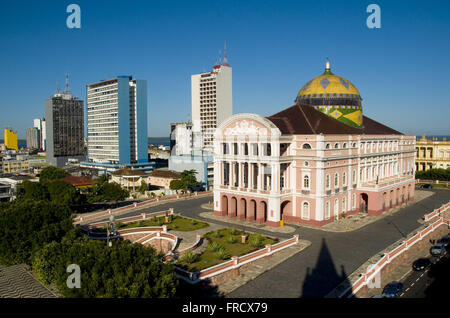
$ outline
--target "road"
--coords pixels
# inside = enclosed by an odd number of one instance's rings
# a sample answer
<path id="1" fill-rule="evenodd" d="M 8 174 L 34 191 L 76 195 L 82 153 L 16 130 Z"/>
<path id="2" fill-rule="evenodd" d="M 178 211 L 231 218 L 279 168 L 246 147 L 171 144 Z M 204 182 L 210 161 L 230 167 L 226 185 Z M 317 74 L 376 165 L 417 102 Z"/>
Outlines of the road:
<path id="1" fill-rule="evenodd" d="M 408 233 L 416 229 L 419 225 L 418 220 L 426 214 L 450 200 L 450 191 L 443 189 L 433 189 L 434 195 L 400 210 L 375 222 L 357 230 L 345 233 L 337 233 L 296 226 L 296 231 L 301 238 L 312 242 L 311 246 L 229 294 L 227 297 L 240 298 L 316 298 L 323 297 L 372 256 L 385 249 Z M 205 211 L 199 206 L 212 200 L 212 196 L 166 203 L 150 208 L 143 209 L 147 212 L 158 211 L 173 207 L 175 212 L 190 217 L 194 217 L 208 222 L 212 220 L 201 218 L 198 214 Z M 252 228 L 240 227 L 247 230 L 273 236 L 273 232 L 266 232 Z M 137 215 L 143 211 L 134 211 L 121 216 Z M 276 233 L 280 237 L 291 237 L 293 233 L 286 235 Z M 222 223 L 225 227 L 228 223 Z"/>
<path id="2" fill-rule="evenodd" d="M 429 256 L 433 263 L 430 268 L 423 271 L 411 271 L 408 275 L 402 282 L 404 285 L 404 292 L 399 296 L 402 298 L 416 298 L 439 297 L 439 294 L 435 292 L 435 288 L 432 287 L 442 283 L 443 276 L 448 277 L 448 267 L 450 259 L 450 256 L 447 252 L 445 255 L 438 257 Z M 440 295 L 442 297 L 445 295 Z"/>

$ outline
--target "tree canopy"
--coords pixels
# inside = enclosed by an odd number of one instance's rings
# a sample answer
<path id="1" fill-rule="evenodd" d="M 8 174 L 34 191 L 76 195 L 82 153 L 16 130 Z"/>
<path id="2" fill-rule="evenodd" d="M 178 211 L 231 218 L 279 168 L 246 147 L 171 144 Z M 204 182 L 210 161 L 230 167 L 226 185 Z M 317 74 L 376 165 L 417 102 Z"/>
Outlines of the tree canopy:
<path id="1" fill-rule="evenodd" d="M 416 171 L 415 176 L 416 179 L 432 180 L 449 181 L 450 181 L 450 168 L 445 169 L 439 168 L 441 169 L 432 169 L 424 171 Z"/>
<path id="2" fill-rule="evenodd" d="M 69 231 L 73 229 L 71 212 L 67 205 L 63 205 L 43 200 L 35 201 L 37 200 L 16 200 L 6 205 L 2 205 L 0 209 L 0 263 L 7 265 L 22 263 L 30 264 L 32 254 L 41 248 L 46 244 L 53 241 L 58 241 Z"/>
<path id="3" fill-rule="evenodd" d="M 67 297 L 161 297 L 173 297 L 176 293 L 176 289 L 178 285 L 178 280 L 175 275 L 173 267 L 163 262 L 163 255 L 150 247 L 145 247 L 139 244 L 133 244 L 128 241 L 114 241 L 112 247 L 107 247 L 104 241 L 96 241 L 85 238 L 75 238 L 65 238 L 61 243 L 53 242 L 47 245 L 36 254 L 33 260 L 33 267 L 39 280 L 45 284 L 54 283 L 62 294 Z M 66 269 L 69 264 L 76 264 L 80 266 L 81 274 L 81 288 L 68 289 L 66 282 L 68 275 Z"/>
<path id="4" fill-rule="evenodd" d="M 60 179 L 70 175 L 66 170 L 52 166 L 48 166 L 43 169 L 40 174 L 39 180 L 42 182 L 50 180 Z"/>
<path id="5" fill-rule="evenodd" d="M 182 190 L 186 191 L 187 189 L 191 187 L 196 186 L 199 184 L 196 178 L 197 171 L 194 169 L 190 169 L 192 170 L 184 170 L 180 175 L 180 179 L 171 181 L 169 187 L 172 190 Z"/>

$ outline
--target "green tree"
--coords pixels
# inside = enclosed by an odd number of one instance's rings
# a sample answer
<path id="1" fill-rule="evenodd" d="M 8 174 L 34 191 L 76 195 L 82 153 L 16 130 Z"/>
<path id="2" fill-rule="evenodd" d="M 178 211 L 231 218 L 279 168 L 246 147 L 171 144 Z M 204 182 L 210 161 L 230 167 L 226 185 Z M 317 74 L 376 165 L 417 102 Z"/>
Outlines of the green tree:
<path id="1" fill-rule="evenodd" d="M 73 239 L 65 239 L 60 243 L 52 243 L 46 246 L 36 254 L 33 260 L 33 268 L 37 273 L 38 279 L 44 283 L 53 282 L 65 297 L 106 297 L 110 298 L 123 297 L 162 297 L 166 298 L 175 296 L 178 284 L 178 280 L 171 265 L 164 263 L 162 253 L 158 253 L 151 247 L 145 247 L 139 244 L 133 244 L 128 241 L 114 241 L 113 247 L 107 247 L 105 242 L 90 240 L 84 237 Z M 67 274 L 66 269 L 69 264 L 79 264 L 81 271 L 81 288 L 70 289 L 66 285 Z"/>
<path id="2" fill-rule="evenodd" d="M 98 179 L 97 180 L 100 185 L 104 183 L 109 181 L 109 177 L 106 173 L 101 175 L 100 175 Z"/>
<path id="3" fill-rule="evenodd" d="M 185 185 L 185 184 L 182 180 L 176 179 L 171 181 L 169 187 L 172 190 L 179 190 L 184 189 Z"/>
<path id="4" fill-rule="evenodd" d="M 49 167 L 46 167 L 41 171 L 39 179 L 41 182 L 49 180 L 53 180 L 63 178 L 70 175 L 66 170 L 52 166 L 47 166 Z"/>
<path id="5" fill-rule="evenodd" d="M 194 169 L 190 169 L 192 170 L 184 170 L 180 175 L 182 182 L 183 180 L 184 186 L 184 190 L 185 190 L 190 187 L 199 185 L 198 184 L 198 182 L 196 178 L 197 171 Z"/>
<path id="6" fill-rule="evenodd" d="M 102 201 L 121 201 L 126 199 L 129 195 L 129 191 L 122 188 L 118 183 L 113 182 L 109 182 L 101 185 L 99 190 L 99 194 Z"/>
<path id="7" fill-rule="evenodd" d="M 80 195 L 74 186 L 71 185 L 71 184 L 61 180 L 54 180 L 47 183 L 47 187 L 50 198 L 51 201 L 58 204 L 69 205 L 69 206 L 80 202 Z"/>
<path id="8" fill-rule="evenodd" d="M 32 255 L 46 244 L 55 241 L 60 241 L 63 236 L 68 232 L 73 229 L 71 212 L 67 205 L 56 204 L 52 202 L 42 200 L 38 201 L 34 200 L 17 200 L 7 205 L 2 206 L 0 212 L 0 263 L 7 265 L 22 263 L 30 264 Z"/>
<path id="9" fill-rule="evenodd" d="M 49 200 L 49 195 L 48 190 L 46 186 L 40 182 L 33 182 L 26 180 L 24 180 L 20 187 L 20 190 L 18 191 L 19 195 L 18 195 L 20 200 L 33 200 L 37 201 L 42 200 Z"/>
<path id="10" fill-rule="evenodd" d="M 138 192 L 143 193 L 146 191 L 147 191 L 148 187 L 146 182 L 143 179 L 141 182 L 140 188 L 139 186 Z"/>

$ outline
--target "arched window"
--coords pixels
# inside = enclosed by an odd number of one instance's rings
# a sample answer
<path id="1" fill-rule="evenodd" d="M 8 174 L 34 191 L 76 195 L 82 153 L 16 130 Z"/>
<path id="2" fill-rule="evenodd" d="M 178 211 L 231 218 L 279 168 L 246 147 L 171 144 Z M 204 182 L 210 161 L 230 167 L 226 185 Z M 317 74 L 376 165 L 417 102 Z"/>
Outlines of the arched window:
<path id="1" fill-rule="evenodd" d="M 334 209 L 334 213 L 336 217 L 337 216 L 339 212 L 339 200 L 337 199 L 335 199 Z"/>
<path id="2" fill-rule="evenodd" d="M 330 143 L 327 143 L 326 145 L 326 149 L 330 149 L 331 146 Z"/>
<path id="3" fill-rule="evenodd" d="M 339 186 L 339 179 L 338 181 L 339 176 L 338 173 L 335 173 L 335 178 L 334 182 L 335 180 L 334 184 L 336 188 Z"/>
<path id="4" fill-rule="evenodd" d="M 310 215 L 309 215 L 310 213 L 309 208 L 309 204 L 308 202 L 304 202 L 302 208 L 302 218 L 305 219 L 309 219 Z"/>
<path id="5" fill-rule="evenodd" d="M 305 149 L 312 149 L 310 144 L 306 143 L 304 144 L 303 144 L 302 148 Z"/>
<path id="6" fill-rule="evenodd" d="M 356 170 L 353 170 L 352 177 L 352 183 L 355 184 L 356 184 Z"/>
<path id="7" fill-rule="evenodd" d="M 352 198 L 352 209 L 354 210 L 356 207 L 356 195 L 357 194 L 353 193 Z"/>
<path id="8" fill-rule="evenodd" d="M 330 185 L 331 187 L 330 182 L 330 176 L 328 173 L 326 176 L 326 188 L 329 189 L 330 189 Z"/>
<path id="9" fill-rule="evenodd" d="M 354 142 L 352 147 L 355 148 L 357 147 L 357 144 L 355 143 Z"/>
<path id="10" fill-rule="evenodd" d="M 326 202 L 325 215 L 325 219 L 329 219 L 330 217 L 330 202 L 328 201 Z"/>
<path id="11" fill-rule="evenodd" d="M 339 149 L 339 143 L 335 143 L 334 147 L 335 149 Z"/>
<path id="12" fill-rule="evenodd" d="M 342 202 L 342 212 L 344 212 L 345 214 L 346 210 L 346 199 L 347 198 L 343 197 Z"/>
<path id="13" fill-rule="evenodd" d="M 346 186 L 347 184 L 346 172 L 344 172 L 343 175 L 343 186 Z"/>
<path id="14" fill-rule="evenodd" d="M 347 143 L 344 143 L 343 145 L 343 149 L 346 149 L 347 147 Z"/>
<path id="15" fill-rule="evenodd" d="M 309 176 L 307 175 L 305 175 L 303 179 L 303 186 L 305 189 L 309 189 Z"/>

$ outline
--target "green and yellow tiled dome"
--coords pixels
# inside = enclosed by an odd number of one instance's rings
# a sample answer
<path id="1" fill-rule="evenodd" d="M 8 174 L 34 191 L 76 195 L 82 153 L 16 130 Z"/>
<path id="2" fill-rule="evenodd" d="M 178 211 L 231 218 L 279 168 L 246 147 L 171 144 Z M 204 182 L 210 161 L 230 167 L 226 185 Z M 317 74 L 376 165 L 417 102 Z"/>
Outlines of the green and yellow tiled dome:
<path id="1" fill-rule="evenodd" d="M 350 126 L 360 128 L 362 127 L 362 99 L 356 87 L 349 81 L 339 76 L 333 74 L 330 69 L 330 62 L 327 60 L 324 73 L 308 82 L 301 88 L 297 96 L 296 103 L 312 105 L 318 110 Z"/>

